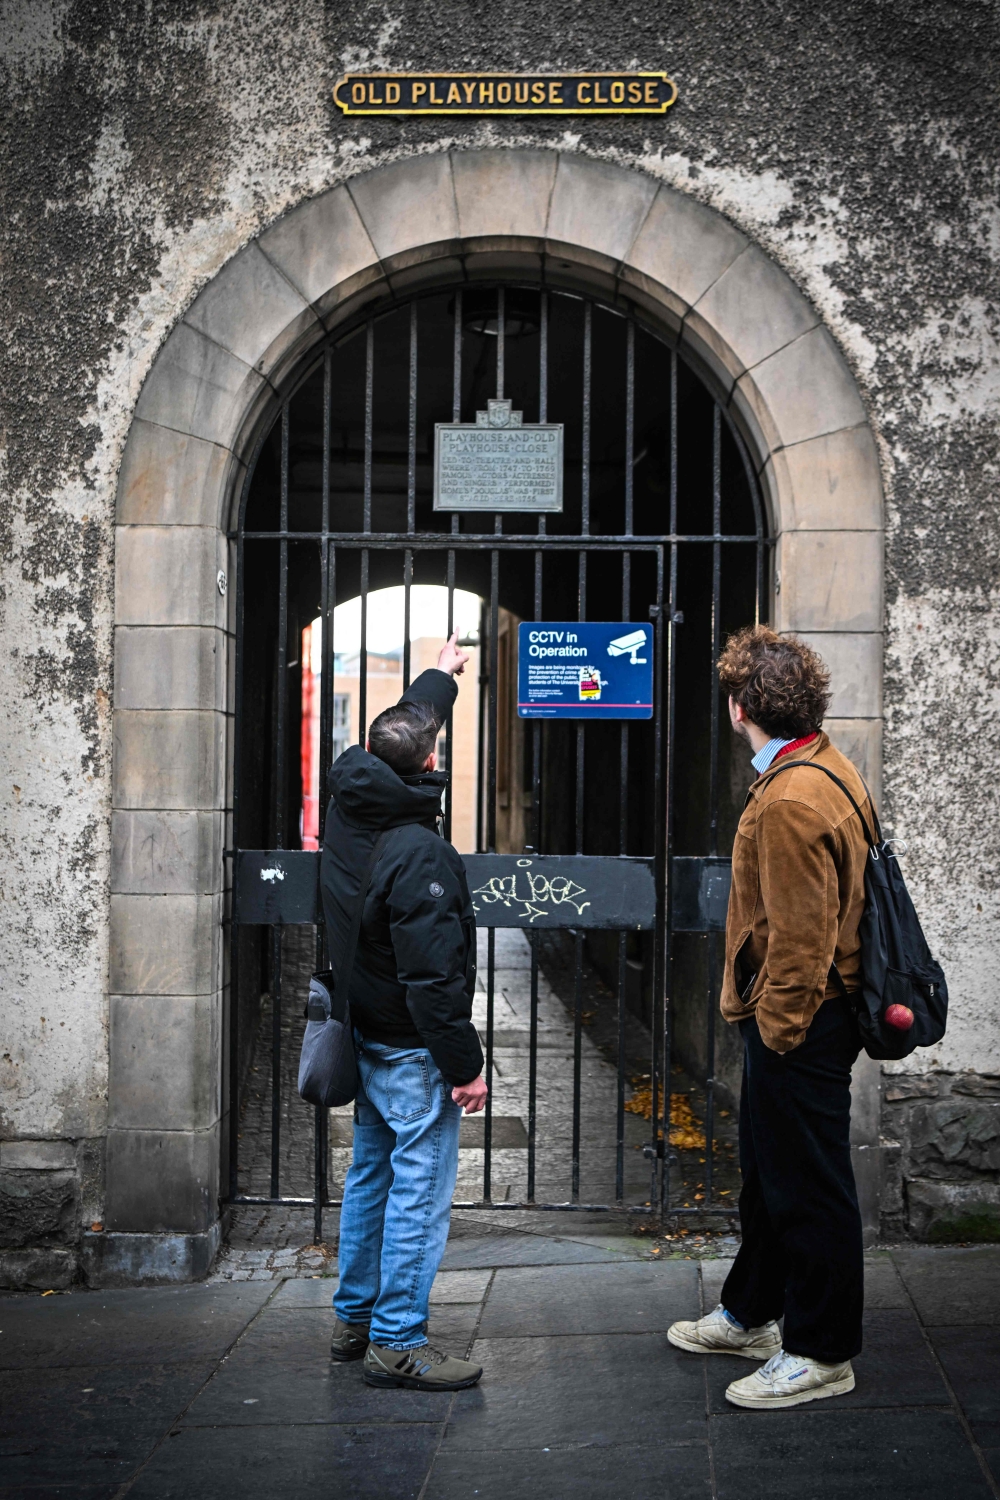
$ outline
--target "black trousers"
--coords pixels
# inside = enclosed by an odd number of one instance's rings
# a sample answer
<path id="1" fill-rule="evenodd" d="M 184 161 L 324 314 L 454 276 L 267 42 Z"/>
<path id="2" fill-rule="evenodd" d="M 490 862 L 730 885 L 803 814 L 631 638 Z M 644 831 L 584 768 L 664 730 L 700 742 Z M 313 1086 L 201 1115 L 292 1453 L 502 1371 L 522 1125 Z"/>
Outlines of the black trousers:
<path id="1" fill-rule="evenodd" d="M 739 1128 L 740 1161 L 743 1181 L 739 1205 L 743 1243 L 721 1293 L 723 1306 L 745 1326 L 758 1326 L 784 1315 L 783 1348 L 792 1353 L 835 1364 L 855 1356 L 862 1348 L 863 1273 L 862 1230 L 849 1146 L 851 1068 L 860 1048 L 856 1025 L 845 1000 L 836 997 L 822 1003 L 801 1046 L 782 1055 L 764 1045 L 754 1017 L 740 1023 L 745 1046 Z"/>

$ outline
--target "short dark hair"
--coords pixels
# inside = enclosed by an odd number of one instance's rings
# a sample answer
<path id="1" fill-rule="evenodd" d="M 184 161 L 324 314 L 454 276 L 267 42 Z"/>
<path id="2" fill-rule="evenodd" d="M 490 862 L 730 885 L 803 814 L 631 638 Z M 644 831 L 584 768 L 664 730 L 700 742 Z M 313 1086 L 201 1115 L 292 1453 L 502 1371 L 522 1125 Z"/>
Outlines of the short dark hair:
<path id="1" fill-rule="evenodd" d="M 386 763 L 400 776 L 414 775 L 422 770 L 429 754 L 434 750 L 441 723 L 430 704 L 425 702 L 403 702 L 386 709 L 375 718 L 370 727 L 368 743 L 370 752 Z"/>
<path id="2" fill-rule="evenodd" d="M 819 730 L 830 703 L 830 673 L 821 657 L 796 636 L 781 636 L 765 625 L 743 628 L 730 636 L 717 665 L 721 683 L 750 721 L 772 737 L 796 739 Z"/>

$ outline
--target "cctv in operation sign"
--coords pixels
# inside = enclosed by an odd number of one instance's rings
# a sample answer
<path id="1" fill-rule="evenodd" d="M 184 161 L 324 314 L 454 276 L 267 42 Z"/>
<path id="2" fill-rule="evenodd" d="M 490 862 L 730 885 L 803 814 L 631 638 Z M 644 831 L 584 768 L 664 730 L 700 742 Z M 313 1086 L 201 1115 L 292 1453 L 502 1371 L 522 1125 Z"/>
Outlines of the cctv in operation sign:
<path id="1" fill-rule="evenodd" d="M 647 719 L 653 716 L 653 627 L 633 622 L 543 622 L 521 622 L 518 639 L 518 715 L 523 718 L 622 719 Z"/>
<path id="2" fill-rule="evenodd" d="M 373 73 L 361 72 L 345 74 L 333 88 L 333 99 L 345 115 L 589 114 L 608 115 L 663 115 L 677 97 L 677 85 L 663 72 L 621 72 L 591 73 Z"/>

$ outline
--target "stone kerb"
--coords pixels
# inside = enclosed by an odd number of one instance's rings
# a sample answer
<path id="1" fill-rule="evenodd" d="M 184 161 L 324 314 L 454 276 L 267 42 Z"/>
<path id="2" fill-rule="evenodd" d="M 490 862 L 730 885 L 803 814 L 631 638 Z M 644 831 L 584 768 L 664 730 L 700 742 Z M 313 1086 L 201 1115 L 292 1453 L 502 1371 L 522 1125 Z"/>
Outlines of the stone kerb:
<path id="1" fill-rule="evenodd" d="M 881 490 L 874 446 L 854 380 L 832 338 L 787 275 L 718 213 L 642 174 L 568 152 L 495 150 L 421 154 L 358 177 L 292 210 L 233 258 L 209 283 L 168 337 L 141 391 L 120 475 L 117 518 L 111 1086 L 110 1219 L 121 1230 L 203 1232 L 213 1211 L 185 1178 L 217 1145 L 223 960 L 220 930 L 226 781 L 227 602 L 217 580 L 230 569 L 224 536 L 249 448 L 266 406 L 303 353 L 365 304 L 415 285 L 520 270 L 615 297 L 624 294 L 653 315 L 720 393 L 755 453 L 777 540 L 775 614 L 778 628 L 808 633 L 831 661 L 837 693 L 830 730 L 878 781 L 881 707 Z M 173 1207 L 151 1209 L 149 1195 L 129 1194 L 125 1179 L 139 1163 L 169 1160 L 176 1180 Z M 142 1047 L 166 1047 L 175 1064 L 139 1082 L 134 1055 Z"/>

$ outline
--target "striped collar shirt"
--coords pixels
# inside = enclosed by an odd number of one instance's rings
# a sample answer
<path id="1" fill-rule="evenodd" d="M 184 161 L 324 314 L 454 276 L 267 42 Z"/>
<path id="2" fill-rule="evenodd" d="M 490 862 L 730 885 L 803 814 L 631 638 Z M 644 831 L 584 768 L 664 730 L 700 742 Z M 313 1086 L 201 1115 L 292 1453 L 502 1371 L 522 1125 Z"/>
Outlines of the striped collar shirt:
<path id="1" fill-rule="evenodd" d="M 762 774 L 767 771 L 776 757 L 782 749 L 796 742 L 792 739 L 775 737 L 769 740 L 765 746 L 752 757 L 751 763 L 758 773 Z"/>

